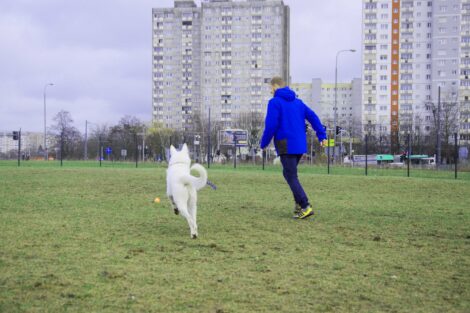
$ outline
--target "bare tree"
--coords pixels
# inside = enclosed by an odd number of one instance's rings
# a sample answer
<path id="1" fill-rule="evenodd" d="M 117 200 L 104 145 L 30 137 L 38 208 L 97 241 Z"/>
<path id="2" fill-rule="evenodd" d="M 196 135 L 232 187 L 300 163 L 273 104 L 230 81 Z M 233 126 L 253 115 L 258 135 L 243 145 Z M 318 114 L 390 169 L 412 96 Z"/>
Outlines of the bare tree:
<path id="1" fill-rule="evenodd" d="M 154 122 L 148 130 L 148 134 L 147 139 L 151 148 L 152 152 L 157 158 L 161 160 L 165 160 L 166 156 L 165 149 L 170 147 L 172 145 L 178 146 L 181 140 L 182 135 L 178 131 L 168 128 L 164 127 L 161 123 Z"/>
<path id="2" fill-rule="evenodd" d="M 82 140 L 81 135 L 77 128 L 73 126 L 73 120 L 70 113 L 67 111 L 62 110 L 57 113 L 53 119 L 54 123 L 50 128 L 53 133 L 55 140 L 55 147 L 56 151 L 60 151 L 62 158 L 79 158 L 82 153 Z"/>
<path id="3" fill-rule="evenodd" d="M 144 123 L 135 117 L 126 115 L 121 119 L 117 125 L 111 127 L 107 139 L 105 140 L 105 144 L 113 148 L 111 154 L 111 156 L 115 159 L 120 157 L 120 151 L 123 149 L 127 149 L 127 158 L 135 158 L 137 153 L 136 148 L 138 138 L 138 134 L 143 132 L 144 127 Z"/>
<path id="4" fill-rule="evenodd" d="M 439 137 L 441 141 L 442 147 L 442 155 L 446 160 L 448 164 L 453 158 L 453 146 L 452 142 L 453 134 L 457 132 L 459 127 L 459 113 L 458 100 L 452 98 L 448 99 L 450 101 L 442 101 L 441 104 L 440 114 L 436 103 L 432 103 L 432 108 L 434 120 L 434 126 L 431 132 L 434 137 Z M 438 122 L 440 122 L 440 136 L 437 136 Z M 442 163 L 442 157 L 441 160 Z"/>
<path id="5" fill-rule="evenodd" d="M 235 122 L 235 128 L 246 130 L 248 133 L 248 145 L 249 149 L 252 149 L 258 147 L 261 136 L 261 132 L 263 125 L 263 114 L 259 112 L 243 112 L 239 114 L 238 118 Z"/>

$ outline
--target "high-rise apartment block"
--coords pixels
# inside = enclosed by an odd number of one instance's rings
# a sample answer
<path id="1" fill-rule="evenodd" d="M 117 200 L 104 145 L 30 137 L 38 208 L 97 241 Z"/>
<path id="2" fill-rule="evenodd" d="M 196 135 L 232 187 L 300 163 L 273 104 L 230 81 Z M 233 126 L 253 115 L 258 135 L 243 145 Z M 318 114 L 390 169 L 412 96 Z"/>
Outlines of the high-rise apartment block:
<path id="1" fill-rule="evenodd" d="M 465 0 L 363 0 L 363 112 L 362 117 L 363 131 L 374 137 L 389 141 L 392 152 L 398 152 L 401 139 L 410 132 L 429 143 L 433 141 L 432 135 L 436 133 L 436 123 L 438 110 L 439 90 L 440 94 L 441 106 L 445 107 L 445 114 L 455 115 L 454 129 L 459 130 L 460 139 L 469 142 L 468 109 L 469 83 L 468 76 L 470 51 L 469 42 L 470 2 Z"/>
<path id="2" fill-rule="evenodd" d="M 270 87 L 266 84 L 272 76 L 281 76 L 287 81 L 289 77 L 289 8 L 280 0 L 247 0 L 243 1 L 221 0 L 205 0 L 199 8 L 194 1 L 186 0 L 180 1 L 176 0 L 173 8 L 153 8 L 153 119 L 167 127 L 188 131 L 193 129 L 194 117 L 206 118 L 210 108 L 212 120 L 222 121 L 222 127 L 233 127 L 240 114 L 248 112 L 264 112 L 266 104 L 270 97 Z"/>

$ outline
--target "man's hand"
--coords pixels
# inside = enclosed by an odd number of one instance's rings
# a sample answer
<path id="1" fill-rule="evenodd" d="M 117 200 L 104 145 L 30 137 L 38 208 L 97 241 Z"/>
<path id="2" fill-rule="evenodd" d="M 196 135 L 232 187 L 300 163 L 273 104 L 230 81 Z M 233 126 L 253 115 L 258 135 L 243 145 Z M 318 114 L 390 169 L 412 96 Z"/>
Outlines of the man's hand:
<path id="1" fill-rule="evenodd" d="M 326 139 L 322 140 L 320 143 L 321 147 L 325 147 L 328 146 L 328 140 Z"/>

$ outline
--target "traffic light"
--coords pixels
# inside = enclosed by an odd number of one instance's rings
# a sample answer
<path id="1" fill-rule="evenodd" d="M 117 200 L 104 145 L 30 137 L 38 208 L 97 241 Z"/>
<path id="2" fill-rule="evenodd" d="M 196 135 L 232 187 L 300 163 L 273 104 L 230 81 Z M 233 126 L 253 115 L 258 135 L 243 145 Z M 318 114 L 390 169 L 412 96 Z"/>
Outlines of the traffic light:
<path id="1" fill-rule="evenodd" d="M 17 131 L 13 131 L 13 140 L 18 140 L 19 138 L 19 132 Z"/>
<path id="2" fill-rule="evenodd" d="M 338 126 L 336 126 L 336 135 L 339 135 L 340 133 L 343 129 L 342 127 Z"/>

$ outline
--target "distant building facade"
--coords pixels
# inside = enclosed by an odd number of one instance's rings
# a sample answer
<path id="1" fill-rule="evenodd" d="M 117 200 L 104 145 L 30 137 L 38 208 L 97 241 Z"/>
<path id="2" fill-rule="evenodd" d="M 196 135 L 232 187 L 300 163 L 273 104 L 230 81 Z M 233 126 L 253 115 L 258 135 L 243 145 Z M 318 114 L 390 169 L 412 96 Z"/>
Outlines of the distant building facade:
<path id="1" fill-rule="evenodd" d="M 23 154 L 30 156 L 36 156 L 42 154 L 42 146 L 44 141 L 44 137 L 43 133 L 35 132 L 22 132 L 21 137 L 21 149 Z M 0 131 L 0 156 L 5 157 L 10 156 L 17 153 L 18 149 L 18 141 L 13 139 L 12 131 Z"/>
<path id="2" fill-rule="evenodd" d="M 302 100 L 319 115 L 322 123 L 332 129 L 334 128 L 335 87 L 335 83 L 325 82 L 319 78 L 314 78 L 311 83 L 294 83 L 290 86 Z M 362 83 L 360 78 L 354 78 L 351 82 L 347 83 L 342 82 L 337 84 L 338 89 L 337 96 L 337 125 L 347 130 L 351 130 L 354 128 L 360 128 L 362 107 L 361 102 L 361 87 Z M 355 131 L 358 137 L 358 131 Z"/>

